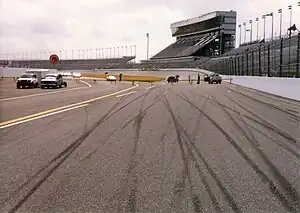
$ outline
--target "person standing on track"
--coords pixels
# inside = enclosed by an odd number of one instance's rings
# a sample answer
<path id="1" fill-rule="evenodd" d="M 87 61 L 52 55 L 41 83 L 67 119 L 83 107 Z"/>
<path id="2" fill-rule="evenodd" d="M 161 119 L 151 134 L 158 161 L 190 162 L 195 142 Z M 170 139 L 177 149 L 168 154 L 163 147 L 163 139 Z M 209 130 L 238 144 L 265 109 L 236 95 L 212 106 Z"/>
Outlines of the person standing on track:
<path id="1" fill-rule="evenodd" d="M 197 85 L 198 84 L 200 84 L 200 74 L 198 73 Z"/>
<path id="2" fill-rule="evenodd" d="M 191 81 L 191 75 L 189 73 L 188 78 L 189 84 Z"/>

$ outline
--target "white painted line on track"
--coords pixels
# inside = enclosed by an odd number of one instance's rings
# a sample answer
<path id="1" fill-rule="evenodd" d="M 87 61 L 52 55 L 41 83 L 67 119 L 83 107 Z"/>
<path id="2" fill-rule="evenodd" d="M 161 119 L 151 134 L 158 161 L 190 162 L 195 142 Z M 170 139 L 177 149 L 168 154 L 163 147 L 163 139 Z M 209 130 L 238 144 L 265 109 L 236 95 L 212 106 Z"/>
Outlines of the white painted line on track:
<path id="1" fill-rule="evenodd" d="M 152 86 L 146 88 L 146 89 L 150 89 L 156 87 L 154 85 Z"/>
<path id="2" fill-rule="evenodd" d="M 19 99 L 32 97 L 39 96 L 47 95 L 52 94 L 66 92 L 75 90 L 84 89 L 88 87 L 79 87 L 77 88 L 67 89 L 56 91 L 41 93 L 29 95 L 23 96 L 14 97 L 2 99 L 0 99 L 0 102 L 14 100 Z"/>
<path id="3" fill-rule="evenodd" d="M 88 87 L 76 87 L 78 88 L 66 89 L 65 89 L 57 91 L 48 92 L 35 94 L 23 96 L 14 97 L 8 98 L 0 99 L 0 102 L 13 100 L 32 97 L 39 96 L 41 96 L 46 95 L 59 93 L 71 91 L 76 90 L 87 88 Z M 92 87 L 90 84 L 84 81 L 80 80 L 83 83 L 89 87 L 89 88 Z"/>
<path id="4" fill-rule="evenodd" d="M 129 95 L 137 92 L 138 91 L 133 91 L 131 92 L 119 95 L 116 96 L 117 98 Z"/>
<path id="5" fill-rule="evenodd" d="M 50 116 L 61 113 L 72 110 L 79 108 L 81 108 L 86 106 L 89 104 L 85 104 L 81 105 L 65 109 L 58 111 L 53 112 L 48 114 L 43 115 L 32 118 L 26 119 L 27 120 L 22 120 L 18 122 L 13 123 L 2 126 L 0 126 L 0 129 L 8 128 L 9 127 L 24 123 L 38 119 L 39 119 Z"/>
<path id="6" fill-rule="evenodd" d="M 135 88 L 139 86 L 137 83 L 136 85 L 129 88 L 125 89 L 112 93 L 108 94 L 84 101 L 79 102 L 68 105 L 62 106 L 57 108 L 51 109 L 33 114 L 25 116 L 10 120 L 6 121 L 0 123 L 0 130 L 1 128 L 1 127 L 20 122 L 26 120 L 41 116 L 60 111 L 74 107 L 78 106 L 82 106 L 82 105 L 91 103 L 102 99 L 114 96 L 121 93 L 126 92 Z"/>
<path id="7" fill-rule="evenodd" d="M 89 87 L 92 87 L 92 85 L 82 80 L 79 81 L 85 84 Z"/>

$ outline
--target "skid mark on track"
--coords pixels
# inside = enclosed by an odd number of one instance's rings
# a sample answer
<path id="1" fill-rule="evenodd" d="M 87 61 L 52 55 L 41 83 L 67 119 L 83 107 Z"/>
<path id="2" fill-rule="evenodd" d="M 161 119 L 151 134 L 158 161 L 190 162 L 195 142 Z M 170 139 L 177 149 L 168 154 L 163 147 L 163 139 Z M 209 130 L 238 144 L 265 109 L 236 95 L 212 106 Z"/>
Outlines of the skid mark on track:
<path id="1" fill-rule="evenodd" d="M 190 173 L 188 165 L 189 162 L 183 147 L 185 143 L 188 153 L 189 157 L 191 157 L 194 162 L 198 172 L 200 175 L 201 179 L 208 194 L 213 203 L 213 205 L 217 212 L 221 212 L 220 206 L 212 192 L 208 183 L 201 169 L 189 147 L 189 145 L 181 138 L 183 138 L 181 132 L 182 127 L 179 123 L 177 119 L 172 110 L 171 106 L 168 101 L 166 97 L 164 97 L 165 105 L 171 116 L 174 124 L 177 136 L 177 141 L 178 141 L 181 152 L 182 158 L 184 165 L 184 170 L 183 170 L 187 176 L 183 176 L 182 181 L 184 181 L 186 177 L 187 178 L 190 186 L 190 192 L 193 204 L 194 210 L 196 212 L 201 212 L 201 208 L 200 210 L 201 203 L 199 197 L 192 191 L 195 187 L 192 182 L 190 177 Z M 175 196 L 175 200 L 176 200 L 180 199 L 178 197 L 176 198 Z M 175 183 L 175 189 L 177 188 Z M 174 193 L 176 196 L 176 191 Z M 178 182 L 181 183 L 183 182 Z"/>
<path id="2" fill-rule="evenodd" d="M 297 152 L 293 149 L 286 145 L 287 144 L 282 143 L 278 140 L 273 139 L 271 136 L 269 136 L 258 128 L 252 125 L 247 122 L 246 122 L 248 126 L 257 132 L 262 135 L 270 141 L 275 143 L 282 148 L 288 151 L 292 154 L 296 156 L 298 158 L 300 158 L 300 156 L 299 152 Z"/>
<path id="3" fill-rule="evenodd" d="M 256 173 L 262 180 L 264 183 L 268 183 L 269 187 L 270 190 L 288 211 L 292 211 L 297 212 L 298 208 L 298 201 L 298 195 L 296 191 L 291 187 L 287 187 L 287 185 L 281 186 L 287 191 L 286 195 L 285 195 L 281 192 L 280 191 L 273 181 L 261 170 L 257 164 L 250 159 L 250 158 L 242 149 L 238 144 L 226 131 L 201 109 L 189 100 L 179 94 L 176 94 L 192 106 L 196 108 L 199 112 L 204 114 L 207 119 L 211 121 L 214 125 L 225 137 L 236 150 L 246 161 L 252 168 Z M 286 198 L 288 197 L 289 199 Z"/>
<path id="4" fill-rule="evenodd" d="M 236 127 L 245 137 L 251 145 L 252 147 L 264 162 L 269 168 L 271 172 L 275 177 L 278 181 L 281 187 L 286 191 L 286 195 L 293 204 L 295 206 L 298 208 L 300 205 L 299 206 L 300 197 L 297 191 L 293 188 L 292 184 L 287 181 L 287 180 L 279 171 L 269 159 L 261 149 L 259 143 L 254 135 L 248 127 L 247 124 L 242 117 L 241 115 L 240 117 L 240 121 L 244 124 L 243 128 L 242 128 L 226 109 L 221 106 L 221 108 L 232 122 L 233 122 Z M 290 206 L 286 205 L 285 207 L 290 209 Z M 219 102 L 215 99 L 214 101 L 218 104 Z"/>
<path id="5" fill-rule="evenodd" d="M 10 196 L 9 198 L 4 201 L 1 205 L 5 205 L 12 206 L 8 212 L 11 213 L 16 212 L 28 199 L 44 182 L 67 158 L 81 145 L 84 141 L 98 126 L 121 110 L 119 108 L 116 112 L 112 113 L 125 99 L 120 99 L 108 112 L 87 131 L 83 134 L 76 140 L 49 162 L 46 166 L 39 170 L 33 175 L 14 192 Z M 125 105 L 121 107 L 122 109 L 130 105 L 143 96 L 143 95 Z M 28 189 L 29 188 L 31 189 L 24 191 L 25 195 L 20 198 L 19 194 L 20 194 L 22 190 Z M 18 200 L 12 203 L 12 199 Z M 39 179 L 38 178 L 39 176 L 43 176 Z M 31 187 L 28 185 L 31 184 Z"/>
<path id="6" fill-rule="evenodd" d="M 255 113 L 248 109 L 240 103 L 236 101 L 230 97 L 226 95 L 225 95 L 229 100 L 238 106 L 242 109 L 249 113 L 249 114 L 253 116 L 253 118 L 249 117 L 251 116 L 243 115 L 243 116 L 250 120 L 254 121 L 254 122 L 259 124 L 264 127 L 274 132 L 293 143 L 297 146 L 297 144 L 298 140 L 289 134 L 281 130 L 260 116 L 255 114 Z M 298 148 L 300 148 L 299 145 Z"/>
<path id="7" fill-rule="evenodd" d="M 205 96 L 201 96 L 204 98 L 210 101 L 211 103 L 212 104 L 217 107 L 221 106 L 227 110 L 228 110 L 234 113 L 238 116 L 241 116 L 248 119 L 249 120 L 260 125 L 268 130 L 269 130 L 275 133 L 291 142 L 292 145 L 298 148 L 300 148 L 298 144 L 297 143 L 297 139 L 293 138 L 292 136 L 276 127 L 272 124 L 254 113 L 242 105 L 238 102 L 234 100 L 228 96 L 224 95 L 230 100 L 238 106 L 250 114 L 251 114 L 251 116 L 244 114 L 221 103 L 216 104 L 213 100 Z"/>
<path id="8" fill-rule="evenodd" d="M 298 114 L 300 113 L 294 114 L 296 113 L 290 113 L 292 112 L 285 110 L 287 109 L 283 109 L 273 104 L 265 102 L 261 100 L 255 98 L 251 96 L 241 92 L 242 91 L 236 90 L 228 87 L 224 87 L 227 89 L 237 94 L 247 98 L 256 102 L 264 105 L 270 108 L 275 109 L 281 112 L 290 116 L 290 118 L 296 121 L 300 121 L 300 116 L 296 114 Z"/>
<path id="9" fill-rule="evenodd" d="M 146 99 L 152 90 L 149 90 L 141 96 L 143 97 L 139 113 L 132 118 L 125 122 L 119 129 L 124 129 L 133 122 L 133 126 L 135 129 L 135 134 L 133 142 L 133 148 L 130 160 L 127 171 L 125 176 L 124 183 L 121 189 L 110 198 L 109 203 L 115 202 L 113 200 L 118 200 L 117 208 L 119 212 L 129 212 L 133 213 L 137 211 L 137 202 L 136 198 L 137 196 L 137 192 L 138 178 L 136 169 L 139 163 L 137 156 L 138 149 L 140 140 L 140 133 L 142 125 L 142 122 L 148 110 L 156 104 L 157 104 L 159 100 L 154 101 L 152 104 L 144 109 L 144 103 Z"/>
<path id="10" fill-rule="evenodd" d="M 293 100 L 287 100 L 283 97 L 272 96 L 271 94 L 265 93 L 261 91 L 257 90 L 253 90 L 249 88 L 236 85 L 240 93 L 241 91 L 239 90 L 242 90 L 249 93 L 260 96 L 260 97 L 267 98 L 273 101 L 280 101 L 280 102 L 295 106 L 295 107 L 299 108 L 300 106 L 300 102 L 297 102 Z M 290 109 L 286 109 L 298 113 L 300 112 L 292 110 Z"/>
<path id="11" fill-rule="evenodd" d="M 24 195 L 8 212 L 11 213 L 16 211 L 21 207 L 23 203 L 27 201 L 30 196 L 36 191 L 53 172 L 75 151 L 78 147 L 90 134 L 99 124 L 101 124 L 104 118 L 109 115 L 109 113 L 117 107 L 120 103 L 118 101 L 96 124 L 91 130 L 85 133 L 79 138 L 71 144 L 48 163 L 46 166 L 39 170 L 31 177 L 17 189 L 17 191 L 12 194 L 11 197 L 15 196 L 18 193 L 26 187 L 27 188 L 30 183 L 35 181 L 32 186 L 30 190 L 25 193 L 25 197 Z M 43 173 L 44 172 L 46 173 L 39 179 L 41 180 L 34 180 L 38 178 L 39 175 Z M 7 200 L 3 202 L 7 202 L 9 200 Z"/>

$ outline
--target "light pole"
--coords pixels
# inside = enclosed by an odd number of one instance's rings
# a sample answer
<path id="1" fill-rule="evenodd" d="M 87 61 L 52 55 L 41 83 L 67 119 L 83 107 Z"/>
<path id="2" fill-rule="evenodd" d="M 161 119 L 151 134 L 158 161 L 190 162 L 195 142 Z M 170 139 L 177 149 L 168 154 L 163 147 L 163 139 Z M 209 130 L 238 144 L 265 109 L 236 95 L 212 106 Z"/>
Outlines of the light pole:
<path id="1" fill-rule="evenodd" d="M 252 42 L 252 29 L 253 31 L 252 26 L 252 20 L 249 20 L 250 26 L 250 42 Z"/>
<path id="2" fill-rule="evenodd" d="M 136 62 L 136 45 L 134 45 L 134 53 L 135 59 L 134 57 L 134 62 Z"/>
<path id="3" fill-rule="evenodd" d="M 274 29 L 274 23 L 273 12 L 270 13 L 265 15 L 268 17 L 271 16 L 272 18 L 272 25 L 271 38 L 273 41 Z"/>
<path id="4" fill-rule="evenodd" d="M 146 33 L 147 41 L 147 60 L 149 60 L 149 33 Z"/>
<path id="5" fill-rule="evenodd" d="M 241 24 L 239 24 L 239 29 L 240 33 L 239 38 L 239 46 L 240 46 L 242 42 L 241 41 L 242 38 L 241 37 L 242 33 Z"/>
<path id="6" fill-rule="evenodd" d="M 250 31 L 250 38 L 251 36 L 251 30 L 250 29 L 246 29 L 246 35 L 248 31 L 249 33 Z"/>
<path id="7" fill-rule="evenodd" d="M 243 22 L 245 32 L 244 30 L 244 43 L 246 43 L 246 22 Z"/>
<path id="8" fill-rule="evenodd" d="M 291 31 L 290 29 L 289 36 L 289 59 L 288 62 L 289 60 L 288 68 L 290 71 L 291 57 Z M 292 25 L 292 5 L 289 5 L 288 8 L 290 11 L 290 24 L 289 29 Z"/>
<path id="9" fill-rule="evenodd" d="M 282 9 L 278 9 L 278 13 L 280 14 L 280 39 L 282 36 L 282 20 L 283 18 L 282 13 Z"/>
<path id="10" fill-rule="evenodd" d="M 288 8 L 289 11 L 290 9 L 290 25 L 289 23 L 290 26 L 289 27 L 293 26 L 292 25 L 292 5 L 289 5 Z"/>
<path id="11" fill-rule="evenodd" d="M 257 32 L 256 39 L 257 41 L 259 38 L 259 19 L 257 16 L 256 20 L 257 26 L 257 31 L 256 34 Z"/>
<path id="12" fill-rule="evenodd" d="M 265 41 L 266 28 L 265 30 L 266 26 L 266 15 L 262 15 L 262 19 L 264 19 L 264 23 L 263 32 L 263 38 Z"/>

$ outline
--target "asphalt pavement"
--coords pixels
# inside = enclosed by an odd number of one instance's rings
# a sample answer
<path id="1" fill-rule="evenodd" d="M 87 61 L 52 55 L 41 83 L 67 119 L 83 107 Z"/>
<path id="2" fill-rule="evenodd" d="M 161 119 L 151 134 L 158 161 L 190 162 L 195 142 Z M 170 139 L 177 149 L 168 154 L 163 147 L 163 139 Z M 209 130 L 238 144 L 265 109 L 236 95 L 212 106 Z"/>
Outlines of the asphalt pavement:
<path id="1" fill-rule="evenodd" d="M 111 85 L 102 83 L 80 90 L 13 100 L 3 101 L 0 106 L 5 105 L 1 113 L 0 134 L 0 212 L 144 212 L 224 212 L 267 213 L 300 212 L 300 180 L 299 176 L 300 138 L 300 103 L 298 102 L 226 83 L 220 85 L 179 83 L 171 84 L 159 82 L 153 85 L 141 83 L 137 86 L 126 84 Z M 23 101 L 25 107 L 18 106 Z M 11 126 L 5 127 L 7 120 Z M 36 115 L 27 119 L 32 113 Z M 22 123 L 16 124 L 18 118 Z"/>

